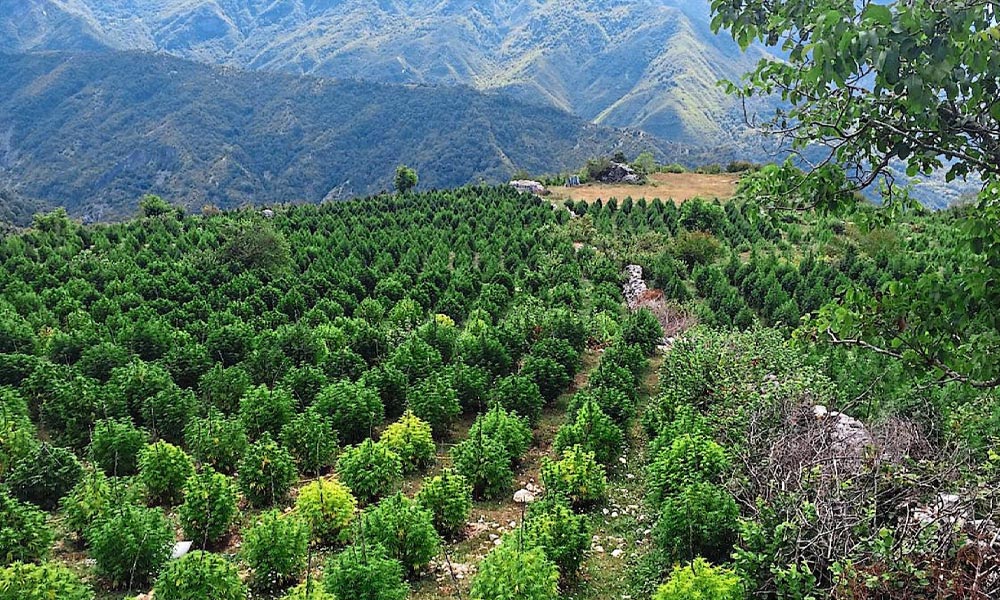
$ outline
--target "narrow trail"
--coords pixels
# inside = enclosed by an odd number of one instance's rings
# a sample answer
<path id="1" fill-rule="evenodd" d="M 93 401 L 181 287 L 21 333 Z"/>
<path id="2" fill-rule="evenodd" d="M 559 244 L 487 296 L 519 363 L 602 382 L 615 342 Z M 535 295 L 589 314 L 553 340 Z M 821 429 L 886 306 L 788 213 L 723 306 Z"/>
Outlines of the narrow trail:
<path id="1" fill-rule="evenodd" d="M 443 559 L 434 562 L 434 573 L 413 584 L 410 596 L 411 600 L 467 599 L 473 565 L 477 565 L 494 546 L 504 534 L 518 527 L 522 517 L 522 507 L 513 501 L 513 492 L 530 484 L 540 486 L 540 471 L 544 457 L 554 457 L 552 446 L 558 430 L 566 420 L 566 409 L 571 398 L 586 387 L 590 377 L 600 363 L 601 352 L 587 349 L 581 357 L 582 365 L 569 387 L 555 401 L 546 406 L 534 431 L 533 443 L 515 473 L 514 484 L 507 499 L 499 502 L 475 502 L 465 538 L 445 545 L 458 581 L 460 596 Z M 430 476 L 451 464 L 448 452 L 455 442 L 465 439 L 475 417 L 466 415 L 454 428 L 451 443 L 439 444 L 437 462 L 433 469 L 407 481 L 403 492 L 409 494 L 415 492 L 422 478 Z"/>

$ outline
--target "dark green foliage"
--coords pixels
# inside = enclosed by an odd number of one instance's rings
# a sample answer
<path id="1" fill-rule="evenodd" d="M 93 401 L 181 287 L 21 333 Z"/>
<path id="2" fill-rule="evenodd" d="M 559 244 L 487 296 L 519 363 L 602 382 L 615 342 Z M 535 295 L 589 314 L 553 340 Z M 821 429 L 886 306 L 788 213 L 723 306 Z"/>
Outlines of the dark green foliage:
<path id="1" fill-rule="evenodd" d="M 199 390 L 202 397 L 208 403 L 227 415 L 235 414 L 239 409 L 239 403 L 251 386 L 251 379 L 245 370 L 239 367 L 224 368 L 221 363 L 216 363 L 214 367 L 203 375 L 199 382 Z"/>
<path id="2" fill-rule="evenodd" d="M 236 567 L 224 557 L 217 554 L 200 551 L 194 551 L 171 563 L 165 568 L 156 581 L 153 591 L 157 599 L 164 600 L 191 600 L 195 598 L 210 598 L 214 600 L 243 600 L 246 596 L 246 592 Z"/>
<path id="3" fill-rule="evenodd" d="M 43 443 L 14 463 L 6 479 L 6 485 L 14 496 L 48 511 L 54 510 L 58 505 L 60 500 L 76 485 L 83 475 L 83 468 L 73 453 L 64 448 L 54 447 L 47 443 Z"/>
<path id="4" fill-rule="evenodd" d="M 435 436 L 439 438 L 445 436 L 456 418 L 461 411 L 456 391 L 452 385 L 450 375 L 447 371 L 443 370 L 430 375 L 408 392 L 408 408 L 416 416 L 430 425 Z"/>
<path id="5" fill-rule="evenodd" d="M 536 424 L 540 418 L 545 402 L 535 382 L 528 377 L 517 375 L 511 375 L 498 380 L 490 392 L 490 402 L 498 405 L 526 419 L 530 425 Z"/>
<path id="6" fill-rule="evenodd" d="M 192 418 L 185 428 L 185 445 L 194 459 L 200 463 L 210 465 L 219 472 L 230 475 L 235 472 L 248 446 L 248 440 L 241 421 L 234 417 L 226 417 L 213 409 L 206 418 Z"/>
<path id="7" fill-rule="evenodd" d="M 580 366 L 580 355 L 567 340 L 553 337 L 543 339 L 537 342 L 531 349 L 530 354 L 535 357 L 552 359 L 561 365 L 567 374 L 571 377 L 576 373 Z"/>
<path id="8" fill-rule="evenodd" d="M 418 176 L 416 171 L 409 167 L 400 165 L 402 166 L 397 167 L 394 180 L 394 186 L 397 192 L 401 193 L 405 193 L 416 187 L 418 180 Z"/>
<path id="9" fill-rule="evenodd" d="M 393 492 L 402 481 L 403 471 L 402 461 L 397 454 L 384 445 L 368 439 L 357 446 L 345 449 L 337 461 L 337 471 L 343 481 L 351 490 L 360 502 L 367 504 L 375 502 Z"/>
<path id="10" fill-rule="evenodd" d="M 520 375 L 530 378 L 537 386 L 543 398 L 548 402 L 554 401 L 570 383 L 571 377 L 564 367 L 554 359 L 528 355 L 523 362 Z"/>
<path id="11" fill-rule="evenodd" d="M 138 468 L 138 455 L 148 442 L 148 436 L 145 432 L 134 427 L 131 419 L 109 419 L 96 421 L 89 451 L 90 459 L 107 474 L 113 476 L 127 476 L 134 475 Z"/>
<path id="12" fill-rule="evenodd" d="M 647 309 L 643 308 L 629 315 L 622 326 L 621 340 L 626 344 L 638 346 L 648 356 L 652 355 L 663 337 L 663 331 L 654 314 Z"/>
<path id="13" fill-rule="evenodd" d="M 624 436 L 621 430 L 601 409 L 595 400 L 590 399 L 579 408 L 573 422 L 564 424 L 558 431 L 552 448 L 559 453 L 576 445 L 594 454 L 596 460 L 606 467 L 611 467 L 622 453 L 624 446 Z"/>
<path id="14" fill-rule="evenodd" d="M 610 417 L 619 428 L 624 428 L 636 412 L 635 400 L 625 392 L 615 387 L 591 387 L 576 394 L 570 399 L 567 409 L 567 415 L 574 420 L 581 407 L 590 401 L 594 401 L 603 412 Z M 611 378 L 616 382 L 628 383 L 628 380 L 620 377 L 625 371 L 616 369 L 612 367 L 605 367 L 593 373 L 590 383 L 593 385 L 596 378 L 598 384 L 611 383 Z"/>
<path id="15" fill-rule="evenodd" d="M 337 437 L 333 429 L 331 419 L 320 414 L 315 408 L 311 408 L 294 416 L 281 430 L 281 437 L 282 445 L 293 455 L 300 473 L 317 473 L 324 468 L 332 465 L 338 448 Z"/>
<path id="16" fill-rule="evenodd" d="M 53 533 L 46 523 L 46 514 L 31 505 L 17 500 L 4 489 L 0 488 L 0 566 L 16 562 L 40 562 L 48 556 L 53 537 Z"/>
<path id="17" fill-rule="evenodd" d="M 76 536 L 78 540 L 84 539 L 85 532 L 92 524 L 107 516 L 111 510 L 116 509 L 121 501 L 127 501 L 119 488 L 113 489 L 108 477 L 100 470 L 88 469 L 73 489 L 62 499 L 60 508 L 64 516 L 65 527 Z"/>
<path id="18" fill-rule="evenodd" d="M 384 407 L 377 393 L 364 385 L 341 381 L 327 386 L 320 393 L 313 406 L 322 415 L 329 417 L 340 441 L 347 444 L 357 443 L 370 436 L 376 426 L 380 424 L 384 417 Z"/>
<path id="19" fill-rule="evenodd" d="M 95 596 L 92 589 L 67 567 L 57 563 L 49 562 L 40 565 L 16 563 L 6 567 L 0 567 L 0 600 L 93 600 Z"/>
<path id="20" fill-rule="evenodd" d="M 541 500 L 530 505 L 525 523 L 524 537 L 527 544 L 541 548 L 548 559 L 558 567 L 561 577 L 566 580 L 574 580 L 591 544 L 590 528 L 584 516 L 575 514 L 565 499 L 555 495 L 548 495 Z"/>
<path id="21" fill-rule="evenodd" d="M 495 500 L 505 496 L 511 489 L 514 475 L 506 448 L 501 441 L 485 435 L 475 435 L 456 445 L 451 451 L 455 471 L 466 479 L 472 487 L 474 498 Z"/>
<path id="22" fill-rule="evenodd" d="M 180 443 L 183 438 L 184 429 L 187 424 L 198 412 L 199 403 L 193 392 L 189 390 L 182 390 L 174 385 L 157 393 L 143 402 L 142 415 L 145 424 L 155 436 L 172 443 Z"/>
<path id="23" fill-rule="evenodd" d="M 707 483 L 698 483 L 683 488 L 675 495 L 665 498 L 661 504 L 660 516 L 653 533 L 654 543 L 673 561 L 690 561 L 699 556 L 716 563 L 728 560 L 737 536 L 739 510 L 731 494 L 723 488 Z"/>
<path id="24" fill-rule="evenodd" d="M 242 535 L 243 543 L 241 551 L 242 556 L 251 571 L 251 584 L 253 588 L 261 590 L 280 590 L 297 580 L 307 566 L 307 557 L 310 534 L 308 525 L 294 515 L 283 515 L 277 511 L 262 513 Z"/>
<path id="25" fill-rule="evenodd" d="M 297 478 L 297 473 L 294 460 L 287 450 L 272 439 L 269 433 L 265 433 L 258 441 L 250 445 L 239 465 L 238 481 L 242 493 L 252 506 L 259 508 L 272 506 L 284 500 Z"/>
<path id="26" fill-rule="evenodd" d="M 491 379 L 490 374 L 484 369 L 460 363 L 451 364 L 450 377 L 460 403 L 461 407 L 464 412 L 482 411 L 485 407 L 488 390 Z"/>
<path id="27" fill-rule="evenodd" d="M 395 419 L 402 415 L 406 405 L 408 386 L 408 380 L 405 374 L 389 364 L 381 364 L 365 373 L 361 381 L 362 385 L 377 392 L 383 404 L 386 418 Z M 459 382 L 455 380 L 456 390 Z"/>
<path id="28" fill-rule="evenodd" d="M 383 548 L 376 546 L 361 548 L 353 545 L 329 560 L 326 566 L 323 584 L 327 592 L 338 598 L 354 598 L 358 600 L 406 600 L 410 591 L 403 578 L 404 570 L 399 561 L 389 557 Z"/>
<path id="29" fill-rule="evenodd" d="M 178 511 L 181 526 L 187 539 L 194 541 L 201 548 L 213 546 L 227 534 L 237 515 L 237 498 L 234 484 L 225 476 L 207 467 L 200 472 L 190 477 L 185 484 L 184 501 Z"/>
<path id="30" fill-rule="evenodd" d="M 432 559 L 438 554 L 441 541 L 433 523 L 433 515 L 419 503 L 404 496 L 399 492 L 380 501 L 377 505 L 364 513 L 365 533 L 368 539 L 384 548 L 389 556 L 399 561 L 411 576 L 427 566 Z"/>
<path id="31" fill-rule="evenodd" d="M 494 405 L 489 411 L 477 418 L 470 429 L 468 439 L 483 437 L 499 442 L 505 456 L 513 466 L 517 464 L 531 445 L 532 439 L 532 432 L 525 419 L 514 413 L 509 412 L 499 405 Z"/>
<path id="32" fill-rule="evenodd" d="M 194 468 L 190 457 L 181 449 L 169 443 L 160 441 L 146 446 L 139 454 L 139 472 L 138 479 L 145 491 L 149 501 L 156 505 L 177 505 L 183 500 L 184 487 L 189 477 L 194 474 Z"/>
<path id="33" fill-rule="evenodd" d="M 264 386 L 259 386 L 248 391 L 240 401 L 240 419 L 243 424 L 245 432 L 250 440 L 257 440 L 266 432 L 274 438 L 278 437 L 283 426 L 289 422 L 294 410 L 295 402 L 290 393 L 280 388 L 270 389 Z"/>
<path id="34" fill-rule="evenodd" d="M 116 588 L 133 589 L 146 586 L 153 581 L 169 558 L 174 542 L 173 528 L 161 510 L 126 504 L 111 512 L 86 532 L 91 557 L 96 561 L 96 572 L 105 581 Z"/>
<path id="35" fill-rule="evenodd" d="M 466 525 L 472 509 L 472 488 L 463 476 L 456 473 L 450 469 L 446 469 L 439 475 L 424 480 L 415 498 L 418 503 L 431 514 L 433 525 L 441 536 L 451 538 L 455 537 L 463 531 Z"/>
<path id="36" fill-rule="evenodd" d="M 548 560 L 542 548 L 519 549 L 515 541 L 509 538 L 484 558 L 477 573 L 472 582 L 470 597 L 475 600 L 556 600 L 558 596 L 558 586 L 559 572 L 556 566 Z"/>
<path id="37" fill-rule="evenodd" d="M 657 505 L 663 500 L 691 484 L 704 482 L 719 483 L 731 466 L 724 449 L 715 442 L 704 437 L 685 434 L 674 439 L 669 447 L 665 447 L 657 453 L 648 467 L 646 476 L 648 484 L 647 497 L 652 505 Z"/>

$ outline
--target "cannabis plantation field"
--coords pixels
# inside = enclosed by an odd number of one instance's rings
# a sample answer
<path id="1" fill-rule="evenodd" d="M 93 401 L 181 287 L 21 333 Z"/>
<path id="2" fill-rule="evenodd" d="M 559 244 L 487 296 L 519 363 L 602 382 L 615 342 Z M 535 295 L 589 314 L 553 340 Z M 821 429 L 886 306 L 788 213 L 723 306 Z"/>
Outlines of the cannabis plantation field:
<path id="1" fill-rule="evenodd" d="M 0 598 L 118 599 L 153 592 L 156 598 L 420 599 L 777 598 L 985 598 L 1000 590 L 995 439 L 1000 414 L 993 393 L 855 346 L 830 343 L 827 324 L 853 289 L 879 290 L 911 278 L 958 269 L 963 258 L 950 250 L 962 213 L 912 214 L 890 225 L 862 204 L 839 215 L 764 211 L 744 194 L 728 202 L 639 200 L 551 203 L 504 188 L 470 187 L 448 191 L 382 196 L 324 205 L 186 215 L 153 198 L 142 201 L 143 217 L 123 224 L 80 226 L 59 212 L 36 216 L 33 227 L 3 237 L 0 256 Z M 177 542 L 192 542 L 186 555 L 174 557 Z"/>

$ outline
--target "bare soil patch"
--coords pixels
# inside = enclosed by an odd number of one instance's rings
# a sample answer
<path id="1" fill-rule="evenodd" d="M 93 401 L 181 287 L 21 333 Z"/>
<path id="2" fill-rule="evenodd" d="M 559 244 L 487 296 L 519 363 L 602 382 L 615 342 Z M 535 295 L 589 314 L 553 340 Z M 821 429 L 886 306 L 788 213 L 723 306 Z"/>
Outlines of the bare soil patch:
<path id="1" fill-rule="evenodd" d="M 561 186 L 550 188 L 552 200 L 561 202 L 567 199 L 580 200 L 590 203 L 600 199 L 604 201 L 614 198 L 621 200 L 627 197 L 635 199 L 645 198 L 650 200 L 657 198 L 665 201 L 672 200 L 678 204 L 696 197 L 711 199 L 717 198 L 725 200 L 734 197 L 740 174 L 709 175 L 692 173 L 658 173 L 651 176 L 647 185 L 607 184 L 594 183 L 572 188 Z"/>

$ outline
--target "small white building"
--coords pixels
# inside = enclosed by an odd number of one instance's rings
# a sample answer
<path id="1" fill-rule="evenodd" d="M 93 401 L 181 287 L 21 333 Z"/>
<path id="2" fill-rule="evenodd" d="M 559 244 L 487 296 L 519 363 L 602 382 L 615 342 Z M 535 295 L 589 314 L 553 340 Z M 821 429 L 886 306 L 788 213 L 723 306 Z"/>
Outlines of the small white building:
<path id="1" fill-rule="evenodd" d="M 513 180 L 508 184 L 521 192 L 529 193 L 537 195 L 543 195 L 546 191 L 544 186 L 539 181 L 523 180 Z"/>

